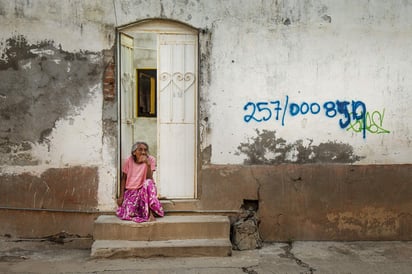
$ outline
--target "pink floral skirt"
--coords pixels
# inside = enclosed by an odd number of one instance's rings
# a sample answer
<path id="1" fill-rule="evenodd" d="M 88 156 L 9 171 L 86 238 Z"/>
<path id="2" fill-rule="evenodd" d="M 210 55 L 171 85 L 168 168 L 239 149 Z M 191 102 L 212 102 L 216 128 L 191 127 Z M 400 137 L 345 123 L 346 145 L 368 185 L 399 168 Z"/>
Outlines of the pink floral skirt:
<path id="1" fill-rule="evenodd" d="M 123 204 L 117 208 L 116 214 L 120 219 L 133 221 L 139 223 L 148 221 L 150 217 L 150 211 L 152 211 L 155 216 L 162 217 L 164 216 L 164 211 L 160 202 L 157 198 L 157 192 L 156 187 L 152 179 L 147 179 L 144 183 L 142 187 L 138 189 L 127 189 L 124 194 Z"/>

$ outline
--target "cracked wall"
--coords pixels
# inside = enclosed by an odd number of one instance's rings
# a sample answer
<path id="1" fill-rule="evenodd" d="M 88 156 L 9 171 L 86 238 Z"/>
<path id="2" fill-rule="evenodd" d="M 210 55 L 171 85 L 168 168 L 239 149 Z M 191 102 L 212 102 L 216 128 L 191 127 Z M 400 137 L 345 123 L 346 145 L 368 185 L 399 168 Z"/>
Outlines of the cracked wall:
<path id="1" fill-rule="evenodd" d="M 410 213 L 412 209 L 410 179 L 412 175 L 411 165 L 347 165 L 337 164 L 333 165 L 315 164 L 282 164 L 280 165 L 234 166 L 210 166 L 202 170 L 202 180 L 203 189 L 200 207 L 204 209 L 240 209 L 245 200 L 258 200 L 259 206 L 257 213 L 260 221 L 259 230 L 264 241 L 323 240 L 349 241 L 364 240 L 411 240 L 412 230 L 412 218 Z"/>
<path id="2" fill-rule="evenodd" d="M 3 229 L 19 235 L 44 235 L 45 231 L 52 232 L 67 230 L 84 235 L 89 235 L 93 216 L 91 212 L 112 208 L 116 176 L 117 127 L 117 102 L 114 88 L 114 29 L 105 19 L 103 6 L 99 3 L 67 1 L 59 3 L 47 3 L 40 1 L 23 1 L 18 2 L 0 1 L 0 21 L 4 31 L 0 36 L 0 115 L 1 119 L 0 138 L 0 190 L 1 209 L 8 224 Z M 16 229 L 26 227 L 27 214 L 32 214 L 33 223 L 39 225 L 34 229 Z M 70 224 L 70 220 L 86 220 L 90 223 L 83 226 Z M 15 212 L 16 217 L 10 222 L 10 212 Z M 49 223 L 45 219 L 51 215 L 55 218 Z"/>
<path id="3" fill-rule="evenodd" d="M 412 39 L 410 34 L 412 5 L 407 2 L 377 4 L 366 0 L 355 4 L 318 1 L 262 1 L 240 5 L 231 1 L 78 1 L 0 1 L 0 24 L 4 30 L 0 35 L 0 152 L 1 188 L 6 190 L 0 201 L 11 201 L 13 179 L 21 191 L 37 189 L 41 196 L 25 196 L 15 206 L 57 206 L 64 202 L 66 208 L 78 210 L 113 210 L 115 206 L 117 163 L 117 95 L 115 91 L 115 28 L 143 19 L 158 18 L 177 20 L 199 29 L 198 178 L 199 210 L 237 211 L 245 200 L 258 200 L 263 240 L 310 239 L 409 239 L 411 234 L 410 198 L 411 126 L 410 90 L 412 83 L 408 74 L 412 60 L 409 50 Z M 44 188 L 44 181 L 58 189 L 60 185 L 53 181 L 72 172 L 86 175 L 73 176 L 77 184 L 66 181 L 61 193 L 56 190 L 52 196 Z M 76 198 L 69 195 L 73 190 L 80 198 L 91 190 L 90 199 L 81 206 Z M 92 229 L 89 222 L 82 232 Z M 74 229 L 68 220 L 65 225 Z"/>
<path id="4" fill-rule="evenodd" d="M 35 176 L 28 173 L 9 175 L 2 175 L 2 193 L 0 207 L 11 207 L 16 208 L 21 207 L 31 209 L 53 209 L 57 211 L 60 209 L 65 210 L 97 210 L 98 200 L 97 196 L 98 178 L 97 168 L 76 166 L 74 167 L 60 169 L 58 168 L 50 168 L 39 176 Z"/>

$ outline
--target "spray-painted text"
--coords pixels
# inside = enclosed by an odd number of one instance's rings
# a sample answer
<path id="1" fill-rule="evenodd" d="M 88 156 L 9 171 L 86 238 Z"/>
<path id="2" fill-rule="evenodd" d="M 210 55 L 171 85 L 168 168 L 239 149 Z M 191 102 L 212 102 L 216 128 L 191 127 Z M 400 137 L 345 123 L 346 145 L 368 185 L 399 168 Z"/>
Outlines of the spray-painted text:
<path id="1" fill-rule="evenodd" d="M 266 122 L 272 119 L 280 121 L 282 126 L 285 126 L 287 116 L 294 117 L 300 115 L 319 115 L 323 114 L 329 118 L 339 117 L 338 124 L 343 129 L 352 130 L 357 133 L 362 132 L 363 138 L 366 138 L 366 131 L 373 133 L 388 133 L 390 132 L 382 128 L 383 115 L 376 111 L 371 114 L 367 112 L 366 105 L 363 101 L 355 100 L 347 101 L 343 100 L 327 101 L 322 103 L 316 102 L 304 102 L 298 103 L 289 101 L 289 96 L 286 96 L 284 101 L 278 100 L 271 101 L 247 102 L 243 108 L 246 113 L 243 118 L 245 122 Z"/>

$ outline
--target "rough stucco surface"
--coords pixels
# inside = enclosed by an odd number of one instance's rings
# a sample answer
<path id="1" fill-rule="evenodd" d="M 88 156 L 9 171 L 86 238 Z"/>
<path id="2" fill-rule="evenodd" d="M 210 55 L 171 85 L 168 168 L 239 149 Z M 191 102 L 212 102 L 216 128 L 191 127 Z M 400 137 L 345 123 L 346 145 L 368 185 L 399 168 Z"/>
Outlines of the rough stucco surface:
<path id="1" fill-rule="evenodd" d="M 410 198 L 412 194 L 411 182 L 412 174 L 412 169 L 410 165 L 397 165 L 393 166 L 381 165 L 306 165 L 286 164 L 273 166 L 227 167 L 223 166 L 207 168 L 202 171 L 203 180 L 220 182 L 212 186 L 207 184 L 214 189 L 202 193 L 202 200 L 204 208 L 225 208 L 230 207 L 240 209 L 244 199 L 259 201 L 258 215 L 261 221 L 260 230 L 264 241 L 307 240 L 412 240 L 412 202 Z M 207 199 L 210 203 L 203 201 Z"/>
<path id="2" fill-rule="evenodd" d="M 2 225 L 0 228 L 0 233 L 3 235 L 11 235 L 15 237 L 30 238 L 41 238 L 55 235 L 59 233 L 69 233 L 74 238 L 79 237 L 90 237 L 93 232 L 94 219 L 98 216 L 94 214 L 54 212 L 7 210 L 2 210 L 0 216 L 0 221 Z"/>
<path id="3" fill-rule="evenodd" d="M 1 119 L 0 138 L 0 158 L 1 182 L 6 181 L 12 176 L 33 176 L 33 188 L 42 189 L 40 178 L 51 172 L 60 169 L 63 174 L 67 168 L 86 168 L 96 169 L 97 183 L 90 185 L 98 195 L 90 197 L 92 203 L 84 202 L 84 205 L 92 205 L 102 209 L 113 208 L 113 198 L 116 186 L 117 116 L 117 102 L 114 85 L 114 24 L 106 24 L 115 18 L 104 13 L 110 12 L 101 1 L 0 1 L 0 20 L 3 31 L 0 37 L 0 114 Z M 55 201 L 57 202 L 63 195 L 57 191 Z M 84 183 L 88 183 L 88 177 L 84 176 Z M 78 177 L 79 184 L 83 179 Z"/>
<path id="4" fill-rule="evenodd" d="M 38 159 L 33 159 L 29 152 L 34 142 L 49 143 L 49 137 L 58 120 L 71 115 L 75 115 L 90 98 L 92 94 L 89 90 L 90 86 L 95 85 L 100 80 L 102 67 L 100 54 L 89 52 L 68 53 L 56 47 L 52 41 L 45 41 L 34 44 L 28 43 L 24 36 L 15 36 L 7 39 L 5 43 L 6 50 L 0 61 L 0 76 L 2 80 L 0 84 L 0 94 L 2 98 L 2 106 L 0 110 L 0 114 L 2 121 L 2 126 L 0 134 L 0 165 L 34 165 L 39 164 Z"/>
<path id="5" fill-rule="evenodd" d="M 0 230 L 0 235 L 10 234 L 19 237 L 43 237 L 52 235 L 64 231 L 70 234 L 84 236 L 91 235 L 93 231 L 94 212 L 98 211 L 98 197 L 97 193 L 98 185 L 98 168 L 77 166 L 68 168 L 53 168 L 46 171 L 40 176 L 36 176 L 26 173 L 10 175 L 4 174 L 0 177 L 1 182 L 0 201 L 0 223 L 2 223 Z"/>
<path id="6" fill-rule="evenodd" d="M 97 168 L 79 167 L 49 169 L 40 176 L 36 176 L 26 173 L 15 175 L 2 175 L 1 177 L 0 207 L 9 207 L 34 209 L 71 210 L 96 210 L 98 204 L 97 195 L 98 179 Z"/>
<path id="7" fill-rule="evenodd" d="M 305 141 L 300 139 L 292 143 L 287 142 L 284 138 L 277 138 L 276 131 L 263 130 L 262 132 L 256 129 L 257 137 L 253 137 L 248 142 L 239 144 L 237 154 L 243 154 L 247 156 L 243 163 L 249 165 L 266 165 L 286 163 L 297 163 L 301 164 L 310 163 L 353 163 L 359 160 L 361 157 L 356 155 L 353 150 L 353 147 L 348 144 L 329 141 L 318 145 L 312 145 L 313 140 L 307 140 Z"/>
<path id="8" fill-rule="evenodd" d="M 254 178 L 254 171 L 248 168 L 245 168 L 241 166 L 222 166 L 212 165 L 210 166 L 206 166 L 201 172 L 200 187 L 201 185 L 200 194 L 200 208 L 216 210 L 239 210 L 242 204 L 244 199 L 253 200 L 257 200 L 258 198 L 259 183 L 255 180 L 245 180 L 245 178 Z"/>
<path id="9" fill-rule="evenodd" d="M 314 239 L 410 239 L 412 227 L 411 206 L 411 124 L 410 92 L 412 85 L 410 78 L 412 6 L 408 1 L 393 2 L 375 1 L 236 1 L 157 0 L 129 1 L 36 0 L 16 1 L 0 0 L 0 102 L 0 202 L 2 206 L 71 210 L 113 210 L 115 206 L 117 163 L 117 97 L 113 75 L 116 27 L 149 18 L 159 18 L 177 20 L 199 29 L 199 115 L 198 119 L 199 153 L 199 200 L 194 204 L 198 210 L 238 210 L 245 200 L 258 200 L 263 240 Z M 53 234 L 62 230 L 72 230 L 87 234 L 93 230 L 90 215 L 4 210 L 4 232 L 31 235 Z M 364 120 L 356 120 L 337 104 L 338 99 L 347 101 L 352 112 L 356 102 L 364 102 L 368 113 Z M 340 125 L 350 116 L 353 122 L 344 129 Z M 334 110 L 324 108 L 324 102 L 334 103 Z M 24 220 L 32 220 L 31 226 L 22 226 Z M 367 124 L 362 137 L 361 123 Z"/>

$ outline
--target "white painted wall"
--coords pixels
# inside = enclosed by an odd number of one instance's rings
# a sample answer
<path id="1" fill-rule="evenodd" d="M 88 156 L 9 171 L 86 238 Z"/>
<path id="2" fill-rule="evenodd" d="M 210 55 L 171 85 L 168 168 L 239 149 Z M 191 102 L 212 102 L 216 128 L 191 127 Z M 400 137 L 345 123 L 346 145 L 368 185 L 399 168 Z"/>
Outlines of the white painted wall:
<path id="1" fill-rule="evenodd" d="M 293 1 L 261 1 L 235 0 L 175 1 L 171 0 L 124 1 L 17 1 L 0 0 L 1 9 L 4 15 L 0 16 L 0 42 L 4 42 L 11 34 L 23 34 L 32 42 L 48 39 L 58 42 L 65 51 L 87 50 L 98 51 L 111 48 L 114 44 L 114 28 L 140 19 L 161 17 L 178 20 L 210 32 L 210 81 L 198 88 L 204 101 L 199 102 L 208 120 L 203 131 L 201 147 L 212 146 L 211 164 L 241 164 L 245 156 L 236 154 L 237 146 L 256 135 L 256 129 L 275 130 L 279 137 L 291 142 L 301 139 L 305 142 L 312 138 L 314 144 L 331 141 L 350 144 L 358 155 L 364 157 L 358 164 L 393 164 L 412 163 L 412 121 L 411 98 L 412 80 L 410 73 L 412 62 L 412 3 L 405 1 Z M 2 172 L 13 173 L 29 172 L 38 174 L 48 168 L 74 165 L 99 166 L 99 205 L 101 210 L 114 208 L 116 165 L 115 147 L 102 137 L 102 86 L 91 87 L 96 96 L 77 115 L 57 123 L 50 138 L 50 153 L 42 144 L 34 144 L 32 155 L 41 160 L 41 166 L 1 166 Z M 280 120 L 271 119 L 265 122 L 244 122 L 246 112 L 243 108 L 247 102 L 265 102 L 279 100 L 284 104 L 287 95 L 290 102 L 323 103 L 330 100 L 358 100 L 364 102 L 370 113 L 376 111 L 382 114 L 382 128 L 391 132 L 382 134 L 366 132 L 366 136 L 339 128 L 339 117 L 327 118 L 323 111 L 315 115 L 299 115 L 292 117 L 286 112 L 283 127 Z M 16 16 L 16 8 L 23 10 L 23 16 Z"/>
<path id="2" fill-rule="evenodd" d="M 411 28 L 404 28 L 405 21 L 400 22 L 398 26 L 389 21 L 378 24 L 346 24 L 347 17 L 336 16 L 331 10 L 332 23 L 321 22 L 310 25 L 298 24 L 270 26 L 263 27 L 257 24 L 242 25 L 239 20 L 227 20 L 214 32 L 213 43 L 214 49 L 211 92 L 212 106 L 210 111 L 212 155 L 212 162 L 219 164 L 241 163 L 244 156 L 233 155 L 237 145 L 255 135 L 255 129 L 277 130 L 278 136 L 292 142 L 299 139 L 312 139 L 316 145 L 322 142 L 334 141 L 352 144 L 357 155 L 365 157 L 360 163 L 410 163 L 412 150 L 411 145 L 411 129 L 412 121 L 410 108 L 412 80 L 409 76 L 412 60 L 409 50 L 412 44 Z M 368 112 L 378 111 L 382 116 L 382 127 L 391 133 L 375 134 L 367 131 L 364 139 L 360 133 L 356 134 L 338 126 L 339 115 L 332 119 L 326 117 L 323 110 L 317 115 L 299 115 L 292 117 L 286 113 L 284 126 L 273 118 L 266 122 L 243 122 L 243 116 L 251 111 L 243 111 L 243 106 L 248 102 L 279 100 L 284 106 L 286 99 L 289 95 L 289 103 L 316 102 L 320 104 L 330 100 L 359 100 L 365 102 Z M 379 114 L 375 113 L 375 122 L 379 125 Z M 233 32 L 240 34 L 232 39 L 228 39 Z"/>
<path id="3" fill-rule="evenodd" d="M 0 6 L 2 13 L 0 20 L 1 29 L 0 36 L 0 48 L 1 54 L 5 49 L 5 40 L 14 35 L 22 35 L 26 37 L 28 43 L 34 44 L 39 41 L 50 40 L 61 46 L 64 51 L 71 52 L 87 51 L 98 52 L 112 47 L 114 43 L 114 20 L 113 5 L 108 6 L 109 2 L 91 1 L 27 1 L 21 2 L 2 0 Z M 38 161 L 39 165 L 11 166 L 0 166 L 1 174 L 16 174 L 27 173 L 39 176 L 49 168 L 62 168 L 81 165 L 86 166 L 96 166 L 99 170 L 99 182 L 98 197 L 100 210 L 112 210 L 114 206 L 114 198 L 116 191 L 116 177 L 117 173 L 116 158 L 116 147 L 112 147 L 112 142 L 103 136 L 102 125 L 102 85 L 89 87 L 93 99 L 82 109 L 75 110 L 72 115 L 57 121 L 47 143 L 32 143 L 32 158 Z M 96 62 L 102 61 L 96 57 Z"/>
<path id="4" fill-rule="evenodd" d="M 411 29 L 412 21 L 407 15 L 411 11 L 412 5 L 376 2 L 349 2 L 341 3 L 337 1 L 325 2 L 323 10 L 318 8 L 321 2 L 316 2 L 306 10 L 299 10 L 299 1 L 291 2 L 291 11 L 283 13 L 282 17 L 291 19 L 290 25 L 272 23 L 270 17 L 253 20 L 240 13 L 215 22 L 213 36 L 213 52 L 212 83 L 209 89 L 211 102 L 211 108 L 209 112 L 211 135 L 207 138 L 212 146 L 212 164 L 237 164 L 243 162 L 244 155 L 234 155 L 239 144 L 256 135 L 255 129 L 275 130 L 279 137 L 291 142 L 300 139 L 304 140 L 312 139 L 314 145 L 324 142 L 335 141 L 351 144 L 356 154 L 364 158 L 359 163 L 371 164 L 378 163 L 390 164 L 399 163 L 412 163 L 411 132 L 412 119 L 410 106 L 411 100 L 412 77 L 408 77 L 412 62 L 412 57 L 409 53 L 412 43 Z M 273 118 L 265 122 L 243 122 L 243 116 L 251 113 L 242 109 L 247 102 L 264 102 L 279 100 L 284 104 L 287 95 L 290 102 L 322 103 L 331 100 L 359 100 L 365 102 L 368 112 L 378 111 L 382 116 L 382 127 L 391 133 L 376 134 L 366 131 L 366 138 L 338 126 L 338 116 L 332 119 L 325 116 L 323 109 L 318 115 L 300 115 L 292 117 L 286 113 L 284 126 Z M 331 24 L 323 19 L 324 14 L 331 18 Z M 379 123 L 378 114 L 375 112 L 375 122 Z M 231 13 L 237 13 L 236 8 L 232 6 Z"/>

